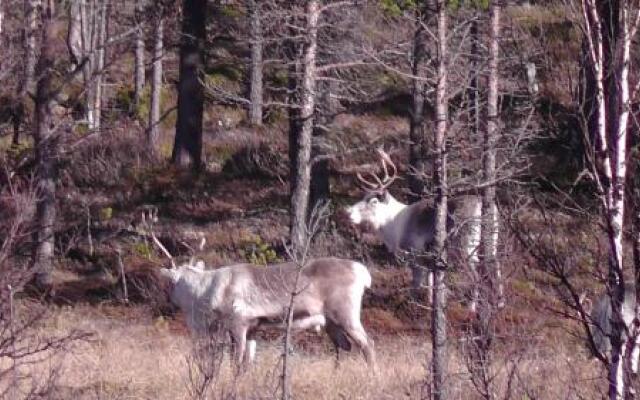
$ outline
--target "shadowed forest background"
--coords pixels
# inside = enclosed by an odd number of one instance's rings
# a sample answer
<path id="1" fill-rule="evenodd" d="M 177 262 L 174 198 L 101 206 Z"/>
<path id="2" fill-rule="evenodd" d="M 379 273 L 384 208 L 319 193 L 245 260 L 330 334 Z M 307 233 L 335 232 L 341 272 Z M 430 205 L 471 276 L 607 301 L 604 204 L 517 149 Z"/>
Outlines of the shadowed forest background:
<path id="1" fill-rule="evenodd" d="M 637 164 L 638 4 L 621 0 L 594 1 L 280 0 L 0 0 L 0 395 L 8 399 L 247 399 L 270 398 L 331 399 L 557 399 L 634 398 L 638 382 L 629 362 L 639 334 L 640 308 L 632 305 L 633 324 L 622 323 L 623 294 L 640 289 L 640 254 Z M 270 328 L 260 333 L 257 363 L 246 373 L 235 375 L 224 343 L 198 343 L 167 296 L 167 289 L 153 269 L 203 260 L 208 270 L 245 261 L 265 267 L 303 253 L 313 257 L 336 256 L 365 263 L 374 280 L 363 301 L 362 324 L 375 341 L 379 372 L 369 370 L 358 352 L 340 353 L 337 362 L 329 340 L 314 332 L 295 332 L 292 350 L 283 350 L 282 331 Z M 446 217 L 434 225 L 434 244 L 420 251 L 436 280 L 433 298 L 412 287 L 413 251 L 391 253 L 376 234 L 351 225 L 344 210 L 366 195 L 356 173 L 382 172 L 376 149 L 387 151 L 400 176 L 388 190 L 402 203 L 424 202 L 447 215 L 456 199 L 472 195 L 482 199 L 478 271 L 471 273 L 457 252 Z M 603 292 L 613 300 L 609 351 L 598 348 L 590 312 Z M 290 389 L 280 374 L 283 360 L 291 364 Z M 308 229 L 309 221 L 321 208 L 323 217 L 315 230 Z M 477 309 L 469 307 L 471 290 L 478 291 Z M 173 259 L 155 244 L 158 240 Z"/>

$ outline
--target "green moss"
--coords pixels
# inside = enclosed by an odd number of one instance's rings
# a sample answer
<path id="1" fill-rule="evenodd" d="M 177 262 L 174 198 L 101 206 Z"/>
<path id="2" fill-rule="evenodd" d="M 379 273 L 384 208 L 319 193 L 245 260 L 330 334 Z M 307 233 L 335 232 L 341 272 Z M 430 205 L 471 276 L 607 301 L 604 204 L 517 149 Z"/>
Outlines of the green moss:
<path id="1" fill-rule="evenodd" d="M 231 18 L 239 18 L 243 17 L 244 13 L 243 14 L 243 9 L 240 7 L 229 4 L 225 4 L 220 7 L 220 12 L 223 16 Z"/>
<path id="2" fill-rule="evenodd" d="M 132 248 L 133 252 L 143 257 L 150 259 L 152 255 L 152 250 L 151 246 L 147 243 L 143 242 L 139 242 L 139 243 L 134 244 Z"/>
<path id="3" fill-rule="evenodd" d="M 110 220 L 113 216 L 113 208 L 111 207 L 104 207 L 99 210 L 99 216 L 100 220 L 105 221 Z"/>
<path id="4" fill-rule="evenodd" d="M 150 109 L 151 89 L 151 85 L 146 85 L 142 93 L 139 104 L 135 104 L 135 91 L 128 85 L 123 85 L 118 88 L 115 95 L 115 106 L 119 109 L 138 120 L 144 125 L 148 122 Z M 165 110 L 171 101 L 171 91 L 164 85 L 160 94 L 160 100 L 161 110 Z M 176 113 L 173 111 L 164 116 L 162 123 L 164 127 L 169 127 L 175 125 L 175 117 Z"/>
<path id="5" fill-rule="evenodd" d="M 250 263 L 258 265 L 265 265 L 272 263 L 281 261 L 275 250 L 258 235 L 248 235 L 248 237 L 244 238 L 239 252 L 242 258 L 246 259 Z"/>
<path id="6" fill-rule="evenodd" d="M 215 147 L 211 147 L 207 149 L 207 154 L 212 157 L 214 160 L 222 165 L 232 158 L 236 150 L 231 146 L 217 146 Z"/>
<path id="7" fill-rule="evenodd" d="M 227 67 L 227 66 L 217 67 L 214 72 L 207 74 L 205 78 L 205 85 L 213 91 L 222 91 L 237 94 L 242 93 L 243 89 L 241 82 L 242 82 L 242 72 L 236 68 Z"/>

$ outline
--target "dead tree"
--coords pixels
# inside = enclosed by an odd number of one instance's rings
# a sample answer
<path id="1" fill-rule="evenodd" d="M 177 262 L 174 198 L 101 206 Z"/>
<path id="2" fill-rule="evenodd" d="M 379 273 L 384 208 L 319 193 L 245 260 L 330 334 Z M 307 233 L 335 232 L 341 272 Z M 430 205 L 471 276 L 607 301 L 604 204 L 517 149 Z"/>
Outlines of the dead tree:
<path id="1" fill-rule="evenodd" d="M 429 0 L 424 0 L 421 7 L 416 7 L 415 16 L 415 32 L 413 37 L 412 58 L 412 96 L 409 123 L 409 138 L 410 142 L 409 153 L 409 162 L 412 172 L 409 176 L 409 188 L 411 192 L 411 201 L 417 201 L 423 198 L 424 183 L 423 179 L 426 149 L 425 114 L 425 105 L 426 77 L 425 66 L 428 62 L 427 37 L 426 25 L 427 21 Z"/>
<path id="2" fill-rule="evenodd" d="M 447 292 L 445 276 L 447 264 L 446 240 L 447 236 L 447 199 L 448 195 L 447 176 L 447 160 L 446 145 L 448 110 L 447 64 L 448 56 L 447 36 L 448 32 L 446 0 L 438 0 L 437 7 L 437 77 L 435 108 L 435 128 L 433 144 L 433 181 L 435 189 L 435 208 L 436 220 L 430 267 L 434 274 L 431 329 L 432 351 L 431 369 L 432 373 L 432 395 L 434 400 L 442 400 L 447 398 L 447 343 L 446 314 Z"/>
<path id="3" fill-rule="evenodd" d="M 201 167 L 202 159 L 202 140 L 204 97 L 204 91 L 200 76 L 204 67 L 204 55 L 205 51 L 207 3 L 205 0 L 184 0 L 182 9 L 183 13 L 181 33 L 179 78 L 178 85 L 178 96 L 176 130 L 172 158 L 172 162 L 176 165 L 183 168 L 190 167 L 196 171 Z"/>
<path id="4" fill-rule="evenodd" d="M 263 103 L 263 38 L 260 1 L 256 0 L 248 0 L 247 5 L 249 14 L 251 59 L 250 63 L 249 108 L 249 120 L 252 125 L 262 125 Z"/>
<path id="5" fill-rule="evenodd" d="M 296 171 L 291 194 L 291 216 L 290 233 L 293 250 L 302 249 L 306 239 L 306 223 L 308 211 L 311 170 L 311 144 L 314 121 L 316 81 L 316 59 L 318 24 L 321 11 L 319 1 L 311 0 L 305 5 L 305 41 L 303 46 L 301 66 L 302 74 L 300 81 L 300 95 L 299 128 L 294 136 L 294 142 L 290 143 L 290 147 L 294 149 L 296 156 L 291 169 Z"/>
<path id="6" fill-rule="evenodd" d="M 329 161 L 327 137 L 330 125 L 337 111 L 338 103 L 333 97 L 336 92 L 336 81 L 328 81 L 319 81 L 317 91 L 318 95 L 312 140 L 310 191 L 309 202 L 309 210 L 313 210 L 329 200 L 330 193 L 329 170 Z"/>
<path id="7" fill-rule="evenodd" d="M 29 97 L 29 93 L 33 93 L 35 85 L 36 49 L 37 43 L 36 38 L 38 31 L 38 21 L 40 0 L 24 0 L 24 21 L 23 36 L 24 58 L 24 71 L 22 76 L 18 94 L 19 104 L 13 105 L 14 123 L 14 131 L 12 139 L 12 144 L 17 146 L 20 141 L 20 125 L 25 116 L 25 107 Z"/>
<path id="8" fill-rule="evenodd" d="M 50 278 L 53 267 L 56 214 L 56 191 L 58 140 L 53 127 L 52 110 L 55 104 L 55 94 L 53 84 L 55 74 L 54 65 L 56 59 L 54 45 L 57 33 L 54 17 L 53 0 L 47 0 L 43 6 L 42 19 L 40 53 L 36 67 L 37 81 L 35 99 L 35 122 L 34 137 L 37 167 L 37 189 L 39 196 L 36 205 L 36 242 L 33 253 L 33 263 L 37 272 L 36 279 L 38 284 L 47 287 L 50 283 Z"/>
<path id="9" fill-rule="evenodd" d="M 105 67 L 106 44 L 108 40 L 107 35 L 107 27 L 110 9 L 109 0 L 101 0 L 99 7 L 98 15 L 96 17 L 97 44 L 96 47 L 96 60 L 94 74 L 96 75 L 95 82 L 95 97 L 93 100 L 94 118 L 95 118 L 93 129 L 100 130 L 101 125 L 103 90 L 103 79 L 106 72 Z"/>
<path id="10" fill-rule="evenodd" d="M 137 108 L 140 104 L 145 84 L 145 54 L 144 31 L 144 17 L 143 0 L 136 0 L 135 7 L 135 22 L 136 26 L 135 35 L 135 63 L 134 86 L 134 100 Z"/>
<path id="11" fill-rule="evenodd" d="M 164 51 L 163 40 L 163 29 L 164 19 L 162 7 L 162 2 L 156 2 L 155 6 L 154 23 L 154 46 L 152 68 L 152 74 L 150 102 L 149 118 L 147 140 L 148 148 L 152 154 L 157 155 L 160 125 L 161 111 L 162 78 L 163 70 L 162 60 Z"/>

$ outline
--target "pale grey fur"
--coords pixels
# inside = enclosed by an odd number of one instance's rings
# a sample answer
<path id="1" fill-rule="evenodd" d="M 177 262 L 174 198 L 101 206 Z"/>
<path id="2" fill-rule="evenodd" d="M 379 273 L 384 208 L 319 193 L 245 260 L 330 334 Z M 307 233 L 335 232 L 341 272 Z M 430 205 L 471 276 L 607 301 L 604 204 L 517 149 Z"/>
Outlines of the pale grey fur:
<path id="1" fill-rule="evenodd" d="M 611 304 L 611 297 L 605 293 L 598 300 L 595 304 L 591 313 L 592 327 L 591 332 L 596 350 L 603 354 L 611 352 L 611 344 L 610 339 L 612 332 L 612 320 L 613 316 Z M 630 327 L 635 317 L 636 298 L 635 287 L 632 285 L 626 285 L 625 288 L 624 300 L 622 306 L 622 318 L 627 329 L 623 329 L 623 343 L 626 342 L 627 335 L 627 331 Z M 636 343 L 632 357 L 632 369 L 634 373 L 637 373 L 640 350 Z"/>
<path id="2" fill-rule="evenodd" d="M 265 267 L 248 264 L 240 264 L 212 270 L 204 270 L 190 266 L 184 266 L 173 269 L 162 269 L 161 274 L 172 281 L 171 299 L 185 314 L 190 328 L 197 332 L 208 332 L 212 322 L 223 322 L 235 345 L 235 360 L 239 364 L 246 360 L 247 335 L 264 323 L 282 323 L 288 307 L 298 268 L 294 263 L 285 263 Z M 361 326 L 360 315 L 362 298 L 365 288 L 371 287 L 371 277 L 366 267 L 355 261 L 336 258 L 320 258 L 309 261 L 301 273 L 298 287 L 299 292 L 294 303 L 294 329 L 323 328 L 337 347 L 345 349 L 351 348 L 347 337 L 360 347 L 368 363 L 375 365 L 373 342 Z"/>

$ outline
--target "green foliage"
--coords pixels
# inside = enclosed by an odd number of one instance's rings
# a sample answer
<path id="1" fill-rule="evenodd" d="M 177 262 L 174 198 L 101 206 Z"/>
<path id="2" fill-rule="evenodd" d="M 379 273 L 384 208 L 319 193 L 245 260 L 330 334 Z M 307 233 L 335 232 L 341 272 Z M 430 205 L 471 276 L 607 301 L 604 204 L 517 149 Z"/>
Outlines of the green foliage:
<path id="1" fill-rule="evenodd" d="M 457 11 L 461 9 L 466 8 L 476 9 L 481 11 L 484 10 L 488 10 L 489 4 L 489 0 L 448 0 L 446 4 L 450 11 Z"/>
<path id="2" fill-rule="evenodd" d="M 257 235 L 249 235 L 243 242 L 240 252 L 241 256 L 247 260 L 250 263 L 258 265 L 265 265 L 280 261 L 280 259 L 274 249 L 267 243 L 265 243 L 261 237 Z"/>
<path id="3" fill-rule="evenodd" d="M 135 103 L 135 90 L 128 85 L 120 86 L 117 90 L 115 96 L 115 107 L 126 113 L 131 117 L 135 118 L 140 121 L 143 125 L 147 124 L 149 118 L 151 94 L 151 85 L 149 84 L 144 87 L 139 104 Z M 160 104 L 161 111 L 166 109 L 171 100 L 171 93 L 167 87 L 163 87 L 160 94 Z M 175 111 L 166 116 L 162 122 L 164 126 L 171 126 L 175 124 Z"/>
<path id="4" fill-rule="evenodd" d="M 397 16 L 401 15 L 403 11 L 411 10 L 417 7 L 416 0 L 380 0 L 380 5 L 384 12 L 392 16 Z"/>
<path id="5" fill-rule="evenodd" d="M 229 4 L 225 4 L 220 7 L 220 14 L 225 17 L 232 18 L 240 18 L 244 15 L 242 7 L 240 7 L 236 5 Z"/>
<path id="6" fill-rule="evenodd" d="M 414 0 L 380 0 L 380 5 L 384 12 L 392 16 L 398 16 L 407 11 L 411 11 L 421 6 L 420 1 Z M 475 8 L 481 10 L 486 10 L 489 6 L 489 0 L 448 0 L 446 4 L 451 11 L 456 11 L 464 7 Z"/>
<path id="7" fill-rule="evenodd" d="M 144 242 L 135 243 L 132 249 L 135 253 L 148 259 L 150 259 L 153 253 L 151 247 L 148 243 Z"/>
<path id="8" fill-rule="evenodd" d="M 236 150 L 233 146 L 225 145 L 221 145 L 223 146 L 207 147 L 206 153 L 213 159 L 220 164 L 223 165 L 232 158 Z"/>
<path id="9" fill-rule="evenodd" d="M 243 90 L 242 80 L 243 78 L 242 73 L 239 69 L 226 66 L 216 68 L 216 70 L 210 73 L 205 76 L 205 85 L 213 91 L 221 91 L 236 94 L 241 94 Z"/>
<path id="10" fill-rule="evenodd" d="M 87 122 L 78 122 L 74 124 L 73 131 L 76 135 L 81 137 L 87 135 L 90 131 L 89 126 Z"/>
<path id="11" fill-rule="evenodd" d="M 9 159 L 19 159 L 29 152 L 31 152 L 33 148 L 33 142 L 28 140 L 24 140 L 18 144 L 11 143 L 9 147 L 8 147 L 6 151 Z"/>
<path id="12" fill-rule="evenodd" d="M 99 216 L 100 220 L 105 221 L 106 221 L 110 220 L 113 216 L 113 208 L 111 207 L 104 207 L 99 210 Z"/>

